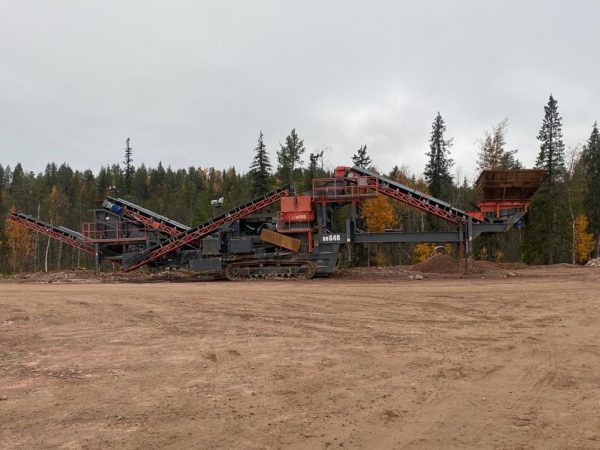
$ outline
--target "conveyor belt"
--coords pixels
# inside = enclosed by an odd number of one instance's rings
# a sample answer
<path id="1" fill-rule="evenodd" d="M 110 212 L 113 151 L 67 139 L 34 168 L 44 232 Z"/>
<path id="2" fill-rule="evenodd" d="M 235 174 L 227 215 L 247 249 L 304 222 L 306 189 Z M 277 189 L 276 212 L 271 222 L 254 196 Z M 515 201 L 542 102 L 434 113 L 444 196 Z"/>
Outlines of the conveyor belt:
<path id="1" fill-rule="evenodd" d="M 437 216 L 447 221 L 457 224 L 465 224 L 470 216 L 474 223 L 478 223 L 482 221 L 472 217 L 464 211 L 454 207 L 446 202 L 397 182 L 369 171 L 363 168 L 355 166 L 347 170 L 352 173 L 362 176 L 372 177 L 377 179 L 379 192 L 384 194 L 401 202 L 417 208 L 429 213 Z"/>
<path id="2" fill-rule="evenodd" d="M 190 227 L 135 204 L 124 199 L 107 196 L 103 203 L 103 207 L 111 211 L 143 224 L 147 229 L 157 229 L 170 236 L 174 236 L 190 229 Z"/>
<path id="3" fill-rule="evenodd" d="M 94 247 L 82 234 L 61 226 L 55 226 L 26 214 L 20 213 L 12 213 L 12 212 L 7 215 L 9 219 L 21 224 L 33 231 L 38 232 L 55 239 L 68 244 L 90 254 L 95 255 L 96 251 Z"/>
<path id="4" fill-rule="evenodd" d="M 205 222 L 191 228 L 156 245 L 142 251 L 125 261 L 123 266 L 125 271 L 130 271 L 147 264 L 192 242 L 197 241 L 219 229 L 223 225 L 236 220 L 243 218 L 272 204 L 289 194 L 290 189 L 290 185 L 285 185 L 270 192 L 221 214 Z"/>

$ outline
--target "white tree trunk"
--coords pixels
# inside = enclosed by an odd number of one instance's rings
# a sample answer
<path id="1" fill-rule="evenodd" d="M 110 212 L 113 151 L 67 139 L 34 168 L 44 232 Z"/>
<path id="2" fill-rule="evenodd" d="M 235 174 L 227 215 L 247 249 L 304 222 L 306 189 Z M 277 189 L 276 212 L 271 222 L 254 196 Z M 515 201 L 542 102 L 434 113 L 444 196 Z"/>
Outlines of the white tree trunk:
<path id="1" fill-rule="evenodd" d="M 44 264 L 46 274 L 48 271 L 48 259 L 50 244 L 50 237 L 48 237 L 47 246 L 46 245 L 45 255 L 45 259 Z"/>

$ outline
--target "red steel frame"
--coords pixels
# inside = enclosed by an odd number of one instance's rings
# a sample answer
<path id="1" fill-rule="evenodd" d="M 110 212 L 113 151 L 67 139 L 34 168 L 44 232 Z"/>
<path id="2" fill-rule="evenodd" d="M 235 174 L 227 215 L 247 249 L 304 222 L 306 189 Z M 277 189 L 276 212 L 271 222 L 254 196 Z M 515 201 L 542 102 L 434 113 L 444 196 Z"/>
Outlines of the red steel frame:
<path id="1" fill-rule="evenodd" d="M 312 197 L 313 201 L 326 202 L 332 202 L 349 201 L 355 199 L 371 198 L 378 195 L 379 183 L 377 177 L 362 176 L 364 177 L 341 177 L 312 179 Z"/>
<path id="2" fill-rule="evenodd" d="M 233 221 L 237 220 L 262 209 L 276 202 L 283 197 L 288 196 L 289 190 L 285 189 L 266 196 L 249 205 L 224 216 L 219 219 L 212 221 L 206 225 L 190 232 L 186 232 L 182 233 L 180 238 L 173 237 L 171 241 L 151 252 L 140 261 L 123 269 L 127 272 L 134 270 L 175 250 L 200 239 L 205 236 L 215 231 L 221 226 Z"/>
<path id="3" fill-rule="evenodd" d="M 528 212 L 528 202 L 518 201 L 500 201 L 496 202 L 492 201 L 488 201 L 484 202 L 480 202 L 478 206 L 481 212 L 494 212 L 496 215 L 496 217 L 500 217 L 501 210 L 514 209 L 521 208 L 524 212 Z"/>
<path id="4" fill-rule="evenodd" d="M 477 211 L 468 211 L 467 213 L 471 216 L 479 220 L 484 221 L 486 220 L 485 213 L 493 213 L 495 218 L 499 218 L 503 216 L 501 214 L 502 210 L 519 209 L 524 212 L 528 212 L 529 203 L 522 201 L 488 201 L 486 202 L 482 202 L 478 204 L 479 210 Z"/>
<path id="5" fill-rule="evenodd" d="M 284 234 L 291 233 L 307 233 L 308 253 L 312 253 L 313 249 L 313 244 L 312 240 L 313 232 L 312 224 L 314 220 L 314 217 L 308 220 L 302 220 L 298 221 L 292 220 L 287 220 L 283 219 L 283 213 L 280 212 L 278 221 L 277 226 L 277 231 Z M 291 224 L 297 224 L 304 225 L 306 226 L 295 228 L 291 227 Z"/>
<path id="6" fill-rule="evenodd" d="M 291 211 L 288 206 L 284 208 L 283 199 L 281 199 L 281 206 L 276 227 L 278 232 L 286 234 L 287 233 L 303 233 L 307 235 L 307 243 L 308 253 L 312 253 L 313 249 L 313 244 L 312 240 L 313 228 L 312 228 L 315 218 L 315 212 L 313 204 L 312 197 L 308 196 L 301 196 L 307 204 L 305 206 L 301 206 L 294 200 L 294 207 Z"/>
<path id="7" fill-rule="evenodd" d="M 96 249 L 91 245 L 89 243 L 76 240 L 54 230 L 43 226 L 37 223 L 28 220 L 15 214 L 9 213 L 8 218 L 30 229 L 72 246 L 92 255 L 96 255 Z"/>

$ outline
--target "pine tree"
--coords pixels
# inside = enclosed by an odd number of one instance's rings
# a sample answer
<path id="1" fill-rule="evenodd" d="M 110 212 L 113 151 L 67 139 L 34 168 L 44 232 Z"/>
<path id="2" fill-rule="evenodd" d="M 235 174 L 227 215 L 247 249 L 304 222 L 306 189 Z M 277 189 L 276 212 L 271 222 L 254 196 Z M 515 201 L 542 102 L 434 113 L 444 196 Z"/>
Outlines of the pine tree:
<path id="1" fill-rule="evenodd" d="M 148 172 L 144 163 L 142 163 L 136 170 L 135 168 L 134 175 L 132 181 L 132 195 L 135 201 L 143 205 L 150 196 L 148 189 Z"/>
<path id="2" fill-rule="evenodd" d="M 541 142 L 540 149 L 536 163 L 536 167 L 544 169 L 547 173 L 548 177 L 546 183 L 548 187 L 554 187 L 561 178 L 565 169 L 564 160 L 564 144 L 562 140 L 562 119 L 558 112 L 557 102 L 551 94 L 548 104 L 544 107 L 545 115 L 542 126 L 537 138 Z"/>
<path id="3" fill-rule="evenodd" d="M 600 134 L 596 123 L 594 123 L 592 132 L 583 152 L 583 161 L 585 168 L 586 182 L 587 188 L 584 197 L 584 208 L 589 219 L 590 229 L 598 240 L 600 236 Z M 598 249 L 600 245 L 596 245 L 596 257 L 598 257 Z"/>
<path id="4" fill-rule="evenodd" d="M 499 169 L 508 170 L 512 170 L 523 169 L 523 165 L 515 156 L 519 149 L 514 149 L 516 150 L 505 151 L 503 155 L 501 156 L 500 160 Z"/>
<path id="5" fill-rule="evenodd" d="M 532 200 L 530 208 L 530 223 L 526 230 L 526 261 L 531 262 L 543 262 L 551 265 L 559 260 L 559 248 L 561 241 L 564 237 L 562 233 L 566 227 L 564 214 L 567 209 L 564 204 L 563 196 L 558 195 L 563 181 L 565 169 L 565 150 L 562 138 L 562 120 L 558 112 L 557 102 L 551 95 L 547 104 L 544 108 L 545 114 L 541 128 L 537 138 L 540 142 L 540 150 L 535 167 L 544 169 L 547 174 L 546 180 Z"/>
<path id="6" fill-rule="evenodd" d="M 278 177 L 281 183 L 290 183 L 294 181 L 295 175 L 295 171 L 297 167 L 302 165 L 301 157 L 305 150 L 303 142 L 297 134 L 295 128 L 294 128 L 286 138 L 286 142 L 285 146 L 280 143 L 280 149 L 277 153 L 278 163 Z"/>
<path id="7" fill-rule="evenodd" d="M 271 188 L 271 171 L 272 167 L 269 158 L 264 142 L 262 130 L 260 131 L 257 145 L 254 150 L 255 154 L 251 164 L 249 174 L 253 196 L 258 196 L 269 192 Z"/>
<path id="8" fill-rule="evenodd" d="M 132 149 L 130 146 L 130 138 L 127 138 L 126 141 L 125 155 L 124 159 L 125 169 L 125 189 L 127 194 L 131 194 L 132 184 L 134 169 L 132 164 L 133 160 L 132 155 Z"/>
<path id="9" fill-rule="evenodd" d="M 357 153 L 352 156 L 353 165 L 363 168 L 368 168 L 371 164 L 372 160 L 367 154 L 367 145 L 361 145 L 358 150 Z"/>
<path id="10" fill-rule="evenodd" d="M 452 185 L 452 177 L 450 174 L 450 169 L 454 163 L 448 156 L 452 141 L 444 139 L 444 134 L 447 130 L 443 119 L 439 112 L 433 121 L 430 142 L 430 150 L 427 154 L 429 159 L 425 167 L 424 175 L 427 182 L 430 194 L 441 199 L 448 198 Z"/>

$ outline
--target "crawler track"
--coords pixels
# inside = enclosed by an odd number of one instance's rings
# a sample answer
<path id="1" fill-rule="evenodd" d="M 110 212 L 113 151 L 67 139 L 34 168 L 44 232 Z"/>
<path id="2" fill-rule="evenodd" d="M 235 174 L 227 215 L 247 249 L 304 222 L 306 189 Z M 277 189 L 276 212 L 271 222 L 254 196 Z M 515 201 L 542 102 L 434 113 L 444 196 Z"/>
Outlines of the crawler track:
<path id="1" fill-rule="evenodd" d="M 229 264 L 225 269 L 225 275 L 230 280 L 277 278 L 285 278 L 308 279 L 312 278 L 315 274 L 315 268 L 314 264 L 308 261 L 299 261 L 295 262 L 287 261 L 257 260 Z"/>

